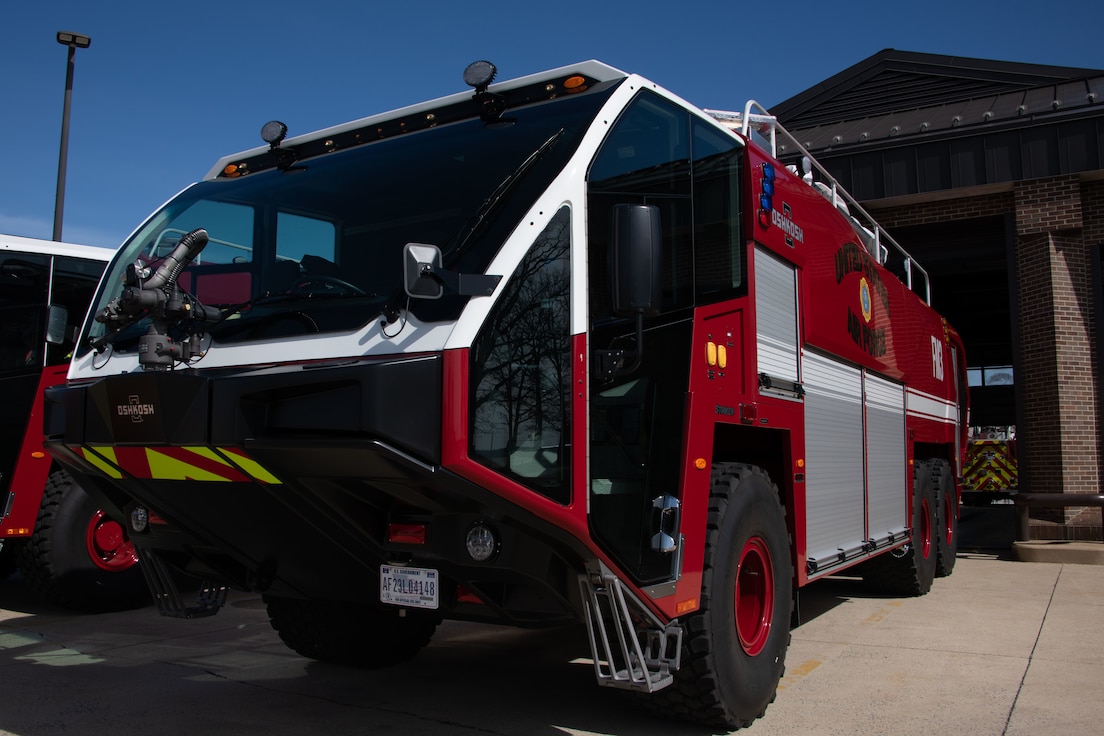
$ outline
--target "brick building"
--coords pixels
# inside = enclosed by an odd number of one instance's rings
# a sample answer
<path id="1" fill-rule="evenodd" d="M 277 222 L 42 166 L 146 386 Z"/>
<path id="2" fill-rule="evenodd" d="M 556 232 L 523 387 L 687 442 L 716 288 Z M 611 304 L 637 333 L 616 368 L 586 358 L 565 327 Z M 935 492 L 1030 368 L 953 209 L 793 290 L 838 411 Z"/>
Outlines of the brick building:
<path id="1" fill-rule="evenodd" d="M 932 55 L 887 49 L 770 109 L 797 138 L 930 273 L 933 304 L 964 336 L 971 373 L 972 426 L 1016 426 L 1020 489 L 1035 492 L 1100 493 L 1104 452 L 1104 388 L 1102 381 L 1104 202 L 1104 71 Z M 1063 512 L 1032 511 L 1034 538 L 1101 538 L 1100 509 L 1070 508 Z"/>

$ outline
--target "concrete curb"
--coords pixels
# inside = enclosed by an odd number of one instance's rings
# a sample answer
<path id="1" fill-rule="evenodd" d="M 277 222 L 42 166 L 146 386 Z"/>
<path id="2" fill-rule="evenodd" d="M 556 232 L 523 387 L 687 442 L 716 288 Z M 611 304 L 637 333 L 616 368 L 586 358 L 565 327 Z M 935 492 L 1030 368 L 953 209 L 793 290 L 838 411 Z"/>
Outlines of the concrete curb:
<path id="1" fill-rule="evenodd" d="M 1104 543 L 1064 541 L 1060 540 L 1035 540 L 1012 543 L 1013 551 L 1017 559 L 1023 562 L 1037 562 L 1071 564 L 1104 565 Z"/>

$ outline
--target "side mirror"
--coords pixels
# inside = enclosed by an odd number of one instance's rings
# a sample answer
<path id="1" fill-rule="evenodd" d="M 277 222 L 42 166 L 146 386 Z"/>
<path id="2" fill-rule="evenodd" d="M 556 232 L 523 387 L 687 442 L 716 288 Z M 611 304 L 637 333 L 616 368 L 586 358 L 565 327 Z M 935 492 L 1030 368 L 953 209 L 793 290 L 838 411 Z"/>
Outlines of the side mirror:
<path id="1" fill-rule="evenodd" d="M 48 306 L 47 319 L 46 343 L 58 345 L 64 343 L 68 324 L 68 315 L 66 307 L 52 304 Z"/>
<path id="2" fill-rule="evenodd" d="M 407 243 L 404 248 L 403 255 L 404 285 L 407 295 L 413 298 L 428 299 L 438 299 L 444 294 L 444 284 L 433 275 L 441 269 L 442 258 L 440 250 L 437 246 L 417 243 Z"/>
<path id="3" fill-rule="evenodd" d="M 461 296 L 491 296 L 502 277 L 497 275 L 455 273 L 442 268 L 442 255 L 438 246 L 416 243 L 408 243 L 404 247 L 403 256 L 404 288 L 410 298 L 431 299 L 439 299 L 446 290 Z"/>
<path id="4" fill-rule="evenodd" d="M 612 306 L 615 315 L 635 315 L 649 316 L 659 313 L 662 296 L 662 234 L 659 209 L 653 205 L 619 204 L 614 207 L 611 228 L 611 242 L 609 270 L 611 279 Z"/>

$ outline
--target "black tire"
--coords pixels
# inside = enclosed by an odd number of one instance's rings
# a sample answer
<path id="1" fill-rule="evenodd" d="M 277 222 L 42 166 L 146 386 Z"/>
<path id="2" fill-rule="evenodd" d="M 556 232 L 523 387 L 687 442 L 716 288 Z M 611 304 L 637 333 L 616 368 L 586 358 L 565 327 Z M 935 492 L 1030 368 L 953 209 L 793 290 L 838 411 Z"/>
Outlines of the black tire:
<path id="1" fill-rule="evenodd" d="M 51 603 L 84 612 L 116 611 L 139 607 L 149 602 L 149 594 L 124 526 L 104 516 L 97 503 L 62 469 L 53 471 L 46 482 L 34 532 L 19 551 L 18 564 L 31 590 Z"/>
<path id="2" fill-rule="evenodd" d="M 271 624 L 288 647 L 307 658 L 371 669 L 394 665 L 410 659 L 428 644 L 441 619 L 435 614 L 396 609 L 382 609 L 345 601 L 303 600 L 272 596 L 264 596 Z"/>
<path id="3" fill-rule="evenodd" d="M 960 510 L 959 498 L 950 465 L 946 460 L 930 460 L 926 465 L 935 490 L 937 509 L 937 523 L 936 530 L 937 544 L 936 577 L 946 577 L 953 573 L 956 561 L 959 539 L 958 531 Z"/>
<path id="4" fill-rule="evenodd" d="M 789 645 L 793 582 L 788 533 L 778 491 L 766 472 L 754 466 L 731 463 L 714 465 L 708 519 L 701 607 L 685 621 L 682 661 L 673 684 L 652 696 L 659 711 L 726 729 L 745 727 L 761 716 L 775 697 L 778 683 L 784 673 L 786 652 Z"/>
<path id="5" fill-rule="evenodd" d="M 863 565 L 862 572 L 866 583 L 880 592 L 897 596 L 922 596 L 930 590 L 936 571 L 938 552 L 937 534 L 938 524 L 938 507 L 934 485 L 926 464 L 914 465 L 914 479 L 911 538 L 909 544 L 878 556 Z"/>
<path id="6" fill-rule="evenodd" d="M 17 571 L 18 568 L 17 563 L 18 547 L 22 545 L 20 539 L 6 539 L 0 541 L 0 577 L 0 581 L 5 580 Z"/>

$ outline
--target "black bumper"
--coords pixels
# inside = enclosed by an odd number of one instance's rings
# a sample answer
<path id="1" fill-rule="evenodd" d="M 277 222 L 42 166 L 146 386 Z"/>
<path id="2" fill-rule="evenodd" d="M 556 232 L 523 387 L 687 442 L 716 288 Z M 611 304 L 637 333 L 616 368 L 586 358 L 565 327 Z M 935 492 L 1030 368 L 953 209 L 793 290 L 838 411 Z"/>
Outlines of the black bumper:
<path id="1" fill-rule="evenodd" d="M 94 383 L 58 387 L 47 394 L 46 430 L 48 447 L 115 516 L 127 522 L 134 507 L 145 507 L 152 520 L 145 532 L 131 534 L 136 545 L 186 573 L 243 589 L 290 597 L 377 602 L 380 564 L 408 564 L 440 570 L 442 613 L 447 616 L 533 625 L 571 620 L 578 610 L 575 576 L 584 553 L 575 543 L 522 509 L 440 467 L 442 360 L 437 355 L 337 365 L 202 374 L 188 371 L 115 375 Z M 466 533 L 477 521 L 491 525 L 502 539 L 499 556 L 483 564 L 472 561 L 463 547 Z M 387 529 L 394 523 L 426 525 L 424 544 L 389 542 Z"/>

